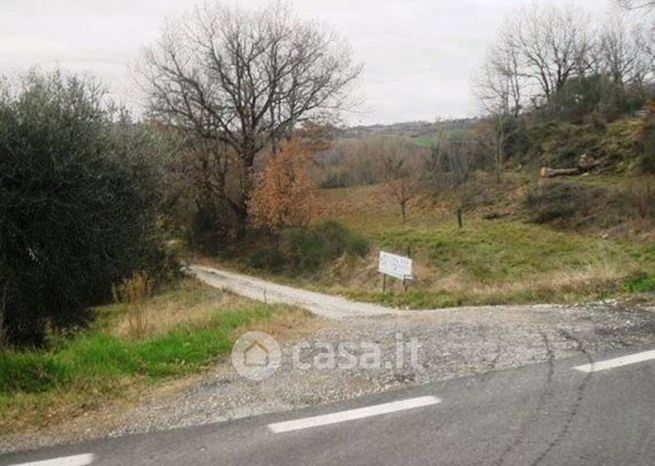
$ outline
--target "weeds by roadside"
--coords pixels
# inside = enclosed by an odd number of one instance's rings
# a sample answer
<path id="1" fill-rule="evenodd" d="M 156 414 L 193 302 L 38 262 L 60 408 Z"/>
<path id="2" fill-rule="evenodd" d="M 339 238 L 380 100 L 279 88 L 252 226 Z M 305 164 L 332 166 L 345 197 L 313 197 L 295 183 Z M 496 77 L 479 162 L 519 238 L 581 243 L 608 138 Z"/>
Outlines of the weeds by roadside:
<path id="1" fill-rule="evenodd" d="M 126 306 L 128 313 L 128 318 L 130 333 L 133 337 L 142 337 L 148 331 L 149 321 L 147 302 L 151 296 L 153 287 L 153 283 L 146 272 L 135 272 L 130 278 L 126 279 L 120 284 L 112 288 L 112 293 L 114 302 Z"/>
<path id="2" fill-rule="evenodd" d="M 261 326 L 273 334 L 300 327 L 309 316 L 306 312 L 294 308 L 261 304 L 235 297 L 190 281 L 185 281 L 177 287 L 146 300 L 147 281 L 142 275 L 121 292 L 131 294 L 131 303 L 137 302 L 153 311 L 148 325 L 139 327 L 140 336 L 135 335 L 130 310 L 122 303 L 102 307 L 95 310 L 97 318 L 93 327 L 86 332 L 67 338 L 54 338 L 50 348 L 25 351 L 8 350 L 0 353 L 0 434 L 34 428 L 99 408 L 110 402 L 135 398 L 147 386 L 199 373 L 230 352 L 234 341 L 245 328 Z"/>

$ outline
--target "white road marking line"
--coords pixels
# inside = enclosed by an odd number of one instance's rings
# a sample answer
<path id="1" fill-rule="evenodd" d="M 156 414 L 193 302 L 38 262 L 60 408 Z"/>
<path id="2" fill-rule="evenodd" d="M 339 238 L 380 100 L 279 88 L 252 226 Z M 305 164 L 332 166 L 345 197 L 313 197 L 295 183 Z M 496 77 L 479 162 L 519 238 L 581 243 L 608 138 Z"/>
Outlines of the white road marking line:
<path id="1" fill-rule="evenodd" d="M 588 364 L 575 367 L 573 369 L 583 372 L 590 373 L 603 371 L 624 366 L 638 363 L 655 359 L 655 350 L 648 351 L 602 361 L 598 361 Z"/>
<path id="2" fill-rule="evenodd" d="M 73 456 L 63 457 L 46 460 L 12 465 L 13 466 L 86 466 L 91 464 L 95 460 L 95 455 L 91 454 L 82 454 Z"/>
<path id="3" fill-rule="evenodd" d="M 407 410 L 438 404 L 441 400 L 433 396 L 422 397 L 409 399 L 339 412 L 283 422 L 269 424 L 268 427 L 273 433 L 281 433 L 311 428 L 376 416 Z"/>

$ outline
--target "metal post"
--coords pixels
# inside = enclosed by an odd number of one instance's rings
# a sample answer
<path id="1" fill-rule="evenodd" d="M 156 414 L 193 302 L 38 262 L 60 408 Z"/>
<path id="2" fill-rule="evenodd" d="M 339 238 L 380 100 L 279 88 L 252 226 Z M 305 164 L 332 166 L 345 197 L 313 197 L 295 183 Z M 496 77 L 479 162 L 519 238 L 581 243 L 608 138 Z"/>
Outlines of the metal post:
<path id="1" fill-rule="evenodd" d="M 408 283 L 406 278 L 403 278 L 403 284 L 405 293 L 409 292 L 408 291 Z M 412 250 L 411 245 L 407 247 L 407 257 L 411 259 L 412 255 Z"/>

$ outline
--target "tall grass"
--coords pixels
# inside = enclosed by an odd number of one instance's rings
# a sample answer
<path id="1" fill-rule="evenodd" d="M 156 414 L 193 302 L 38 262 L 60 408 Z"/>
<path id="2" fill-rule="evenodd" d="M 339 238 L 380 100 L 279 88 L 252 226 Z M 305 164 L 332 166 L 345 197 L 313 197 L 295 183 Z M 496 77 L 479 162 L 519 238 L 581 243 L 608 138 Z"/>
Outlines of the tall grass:
<path id="1" fill-rule="evenodd" d="M 148 315 L 147 302 L 150 298 L 152 294 L 153 282 L 146 272 L 134 272 L 130 278 L 124 280 L 123 283 L 113 287 L 112 291 L 114 302 L 125 305 L 128 311 L 128 320 L 131 335 L 135 337 L 141 337 L 147 333 L 148 329 Z"/>

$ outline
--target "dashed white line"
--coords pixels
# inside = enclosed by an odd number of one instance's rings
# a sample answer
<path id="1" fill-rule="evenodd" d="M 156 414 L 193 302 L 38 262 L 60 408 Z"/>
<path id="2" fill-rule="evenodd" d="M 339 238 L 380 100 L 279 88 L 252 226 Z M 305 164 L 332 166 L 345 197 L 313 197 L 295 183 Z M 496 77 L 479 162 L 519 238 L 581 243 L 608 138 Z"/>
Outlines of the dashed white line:
<path id="1" fill-rule="evenodd" d="M 582 372 L 589 373 L 598 372 L 612 369 L 633 364 L 635 364 L 655 359 L 655 350 L 648 351 L 602 361 L 596 361 L 589 364 L 574 367 L 574 369 Z"/>
<path id="2" fill-rule="evenodd" d="M 82 454 L 73 456 L 63 457 L 33 462 L 24 463 L 12 465 L 10 466 L 85 466 L 89 465 L 94 461 L 95 457 L 93 454 Z"/>
<path id="3" fill-rule="evenodd" d="M 270 424 L 267 426 L 273 433 L 281 433 L 311 428 L 355 420 L 423 407 L 438 404 L 441 400 L 433 396 L 425 396 L 361 408 L 294 420 Z"/>

